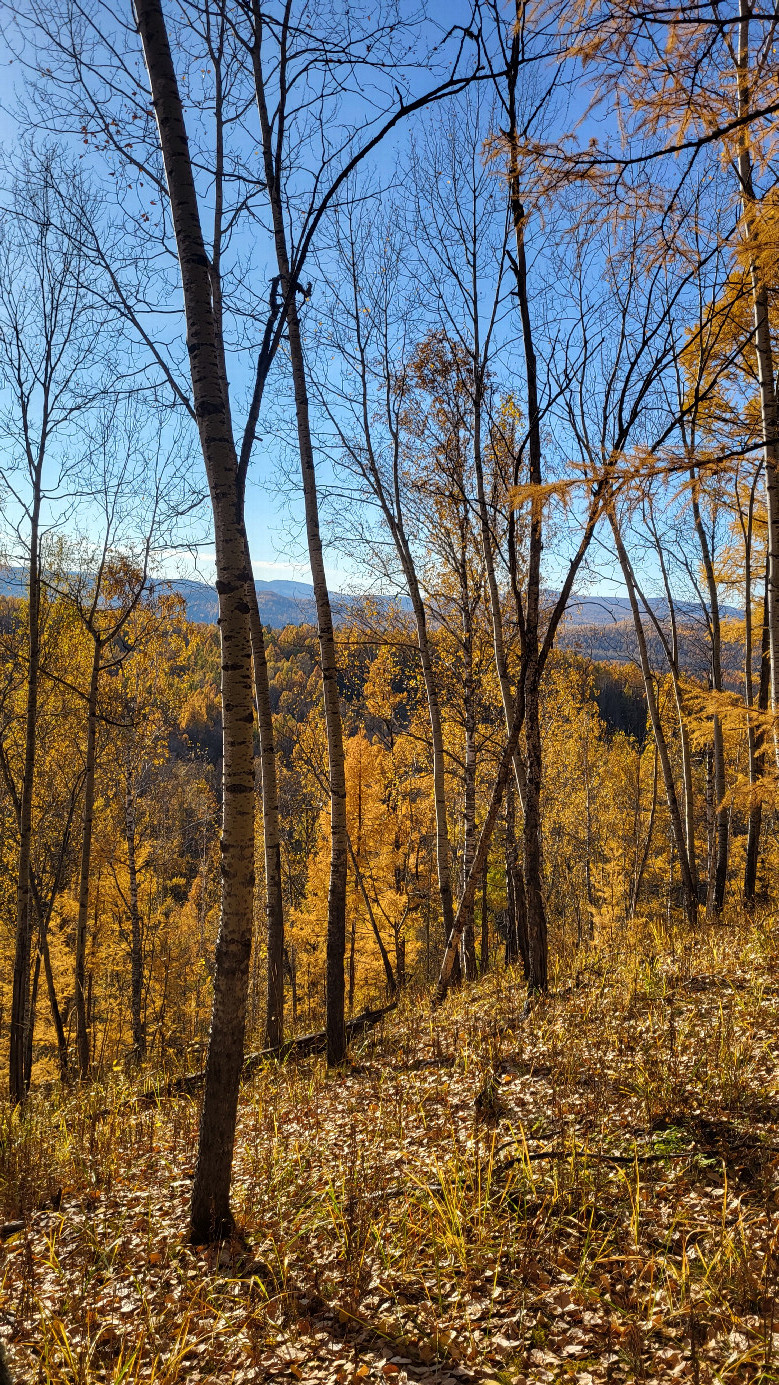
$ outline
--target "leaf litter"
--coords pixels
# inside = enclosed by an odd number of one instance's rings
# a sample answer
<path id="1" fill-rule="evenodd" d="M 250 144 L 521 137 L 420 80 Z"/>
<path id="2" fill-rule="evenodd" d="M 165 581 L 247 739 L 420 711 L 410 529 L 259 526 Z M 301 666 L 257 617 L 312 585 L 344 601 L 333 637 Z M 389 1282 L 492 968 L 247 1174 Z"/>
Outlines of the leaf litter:
<path id="1" fill-rule="evenodd" d="M 768 928 L 707 931 L 681 948 L 662 951 L 650 934 L 617 954 L 591 953 L 571 983 L 528 1007 L 519 974 L 499 971 L 457 994 L 437 1013 L 417 994 L 354 1049 L 351 1067 L 330 1075 L 320 1057 L 262 1068 L 243 1089 L 236 1150 L 234 1202 L 239 1232 L 221 1247 L 193 1248 L 185 1240 L 198 1125 L 198 1104 L 187 1097 L 154 1099 L 155 1086 L 114 1073 L 105 1084 L 36 1093 L 23 1114 L 3 1110 L 0 1147 L 2 1214 L 13 1227 L 0 1247 L 0 1329 L 16 1379 L 63 1385 L 308 1381 L 330 1385 L 369 1380 L 597 1385 L 636 1381 L 734 1382 L 779 1380 L 779 1324 L 775 1314 L 779 1255 L 779 1119 L 776 1060 L 779 976 L 775 935 Z"/>

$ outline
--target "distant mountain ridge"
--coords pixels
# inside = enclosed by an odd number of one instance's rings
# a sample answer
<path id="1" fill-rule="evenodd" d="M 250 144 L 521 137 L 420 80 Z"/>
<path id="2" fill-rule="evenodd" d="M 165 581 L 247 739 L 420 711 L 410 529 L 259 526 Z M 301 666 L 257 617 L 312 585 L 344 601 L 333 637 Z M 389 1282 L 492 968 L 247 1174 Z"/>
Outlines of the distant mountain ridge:
<path id="1" fill-rule="evenodd" d="M 264 624 L 273 628 L 282 628 L 287 625 L 317 624 L 313 584 L 302 581 L 278 578 L 269 580 L 255 579 L 261 618 Z M 632 619 L 628 596 L 571 596 L 566 613 L 567 643 L 572 635 L 571 627 L 621 627 Z M 215 588 L 204 582 L 183 578 L 159 579 L 159 585 L 182 597 L 185 603 L 187 618 L 196 623 L 215 623 L 218 616 L 218 600 Z M 19 596 L 23 594 L 25 579 L 22 569 L 8 568 L 0 574 L 0 595 Z M 330 592 L 335 621 L 346 619 L 349 609 L 362 601 L 363 597 L 341 592 Z M 680 601 L 677 605 L 677 615 L 701 621 L 703 614 L 700 604 Z M 665 598 L 651 598 L 652 609 L 660 619 L 666 618 L 668 609 Z M 743 613 L 735 607 L 721 606 L 721 615 L 726 618 L 739 618 Z M 408 597 L 401 597 L 399 603 L 403 609 L 410 609 Z M 378 603 L 390 602 L 390 597 L 373 597 Z M 547 593 L 550 603 L 557 594 Z"/>

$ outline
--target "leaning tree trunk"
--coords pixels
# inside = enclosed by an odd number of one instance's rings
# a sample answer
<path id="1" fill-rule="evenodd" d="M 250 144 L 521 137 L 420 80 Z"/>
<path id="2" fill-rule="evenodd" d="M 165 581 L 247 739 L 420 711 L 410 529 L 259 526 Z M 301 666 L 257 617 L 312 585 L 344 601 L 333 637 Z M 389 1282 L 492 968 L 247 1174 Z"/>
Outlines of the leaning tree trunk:
<path id="1" fill-rule="evenodd" d="M 135 12 L 144 52 L 168 187 L 182 282 L 194 405 L 213 509 L 222 670 L 223 754 L 223 794 L 221 847 L 221 910 L 215 962 L 214 993 L 197 1163 L 192 1196 L 190 1232 L 196 1243 L 217 1238 L 231 1231 L 230 1191 L 233 1151 L 244 1046 L 255 880 L 252 650 L 245 588 L 252 577 L 247 561 L 237 457 L 223 393 L 208 266 L 180 95 L 160 0 L 135 0 Z"/>
<path id="2" fill-rule="evenodd" d="M 29 622 L 27 693 L 25 715 L 25 736 L 19 818 L 19 853 L 16 898 L 16 927 L 10 1031 L 9 1086 L 11 1101 L 17 1104 L 25 1098 L 25 1058 L 30 1011 L 30 976 L 33 924 L 32 915 L 31 874 L 32 813 L 36 762 L 37 709 L 40 665 L 40 599 L 41 593 L 38 525 L 39 489 L 36 485 L 36 499 L 31 518 L 28 606 Z"/>
<path id="3" fill-rule="evenodd" d="M 88 1075 L 90 1060 L 90 1047 L 86 995 L 86 948 L 88 920 L 90 874 L 93 831 L 96 765 L 97 704 L 102 647 L 99 637 L 93 633 L 93 654 L 87 705 L 87 733 L 84 772 L 84 802 L 79 875 L 79 888 L 74 971 L 76 1023 L 76 1045 L 79 1074 L 83 1079 Z"/>

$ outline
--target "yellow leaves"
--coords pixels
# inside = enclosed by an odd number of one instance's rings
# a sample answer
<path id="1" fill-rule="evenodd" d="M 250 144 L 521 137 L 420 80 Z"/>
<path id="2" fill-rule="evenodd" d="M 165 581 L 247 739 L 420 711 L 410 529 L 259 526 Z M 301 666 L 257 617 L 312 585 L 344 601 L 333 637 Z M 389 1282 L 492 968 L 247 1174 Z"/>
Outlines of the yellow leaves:
<path id="1" fill-rule="evenodd" d="M 512 509 L 518 510 L 529 501 L 532 515 L 538 516 L 549 502 L 555 498 L 565 506 L 569 505 L 574 487 L 581 484 L 580 478 L 575 479 L 566 479 L 534 485 L 529 483 L 521 484 L 511 487 L 509 494 L 509 502 Z"/>

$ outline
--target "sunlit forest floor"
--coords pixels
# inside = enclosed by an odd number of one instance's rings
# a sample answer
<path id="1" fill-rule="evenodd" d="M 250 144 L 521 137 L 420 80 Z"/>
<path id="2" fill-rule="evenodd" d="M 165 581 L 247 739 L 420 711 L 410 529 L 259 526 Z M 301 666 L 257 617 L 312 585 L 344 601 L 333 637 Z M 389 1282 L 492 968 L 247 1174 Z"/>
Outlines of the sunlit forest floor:
<path id="1" fill-rule="evenodd" d="M 733 922 L 672 944 L 645 930 L 582 954 L 527 1013 L 521 973 L 500 970 L 458 993 L 436 1014 L 420 994 L 408 995 L 398 1013 L 354 1047 L 349 1070 L 331 1076 L 319 1058 L 265 1068 L 245 1087 L 238 1138 L 235 1202 L 243 1235 L 220 1249 L 191 1249 L 185 1235 L 199 1111 L 189 1098 L 158 1099 L 119 1073 L 87 1089 L 34 1095 L 22 1119 L 2 1112 L 0 1183 L 3 1218 L 25 1222 L 1 1250 L 0 1328 L 16 1378 L 52 1382 L 125 1382 L 426 1380 L 523 1382 L 779 1380 L 779 1321 L 774 1322 L 779 1256 L 779 1116 L 776 1062 L 779 974 L 775 930 Z"/>

